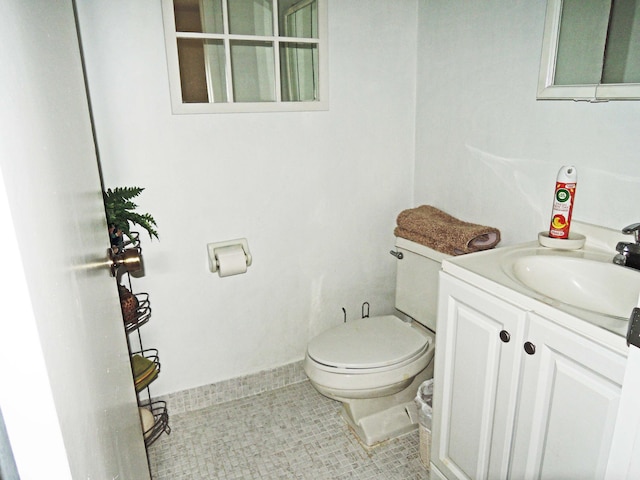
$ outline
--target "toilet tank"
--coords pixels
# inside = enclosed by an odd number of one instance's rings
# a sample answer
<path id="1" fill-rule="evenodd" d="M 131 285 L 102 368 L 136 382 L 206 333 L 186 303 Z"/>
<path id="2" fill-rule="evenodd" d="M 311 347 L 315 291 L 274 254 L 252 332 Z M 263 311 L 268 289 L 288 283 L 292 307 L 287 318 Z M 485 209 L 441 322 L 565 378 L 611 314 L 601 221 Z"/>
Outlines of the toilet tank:
<path id="1" fill-rule="evenodd" d="M 402 259 L 397 259 L 396 294 L 396 300 L 395 305 L 398 310 L 435 332 L 436 328 L 438 285 L 438 279 L 442 260 L 451 256 L 437 251 L 425 246 L 397 236 L 396 241 L 397 251 L 402 253 Z"/>

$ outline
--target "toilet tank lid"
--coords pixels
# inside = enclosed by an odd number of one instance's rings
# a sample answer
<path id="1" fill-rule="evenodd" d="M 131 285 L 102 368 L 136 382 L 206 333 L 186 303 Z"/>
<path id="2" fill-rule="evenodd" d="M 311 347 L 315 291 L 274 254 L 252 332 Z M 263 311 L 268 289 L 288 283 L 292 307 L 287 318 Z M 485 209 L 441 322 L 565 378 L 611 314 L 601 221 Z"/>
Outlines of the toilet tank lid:
<path id="1" fill-rule="evenodd" d="M 429 343 L 429 337 L 420 330 L 392 315 L 387 316 L 366 318 L 351 321 L 332 328 L 324 332 L 312 339 L 308 346 L 308 354 L 314 361 L 326 365 L 339 368 L 375 368 L 388 366 L 400 363 L 418 354 L 426 349 Z"/>
<path id="2" fill-rule="evenodd" d="M 446 254 L 442 252 L 437 251 L 426 246 L 401 237 L 396 237 L 396 241 L 395 244 L 397 248 L 401 248 L 412 252 L 430 259 L 440 262 L 445 259 L 453 257 L 452 255 Z"/>

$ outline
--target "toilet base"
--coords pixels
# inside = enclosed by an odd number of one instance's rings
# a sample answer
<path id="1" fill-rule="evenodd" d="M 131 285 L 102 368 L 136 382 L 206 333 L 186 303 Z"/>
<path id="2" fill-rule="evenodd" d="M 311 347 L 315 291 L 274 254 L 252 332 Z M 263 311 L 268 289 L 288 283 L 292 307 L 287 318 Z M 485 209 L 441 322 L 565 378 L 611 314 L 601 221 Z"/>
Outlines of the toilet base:
<path id="1" fill-rule="evenodd" d="M 381 397 L 365 399 L 342 399 L 343 404 L 342 415 L 346 422 L 356 434 L 361 442 L 369 447 L 381 442 L 400 436 L 417 428 L 418 424 L 418 411 L 414 401 L 420 384 L 433 376 L 433 360 L 429 365 L 417 375 L 408 387 L 392 395 Z"/>

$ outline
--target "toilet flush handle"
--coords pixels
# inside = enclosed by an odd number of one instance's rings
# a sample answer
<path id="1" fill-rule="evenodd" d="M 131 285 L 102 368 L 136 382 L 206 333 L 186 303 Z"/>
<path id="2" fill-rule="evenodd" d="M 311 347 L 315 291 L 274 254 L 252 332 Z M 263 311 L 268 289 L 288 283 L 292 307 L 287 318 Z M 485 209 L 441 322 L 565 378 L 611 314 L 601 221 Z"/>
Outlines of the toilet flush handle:
<path id="1" fill-rule="evenodd" d="M 390 254 L 397 258 L 398 260 L 402 260 L 404 256 L 402 252 L 392 251 L 394 250 L 390 251 Z"/>

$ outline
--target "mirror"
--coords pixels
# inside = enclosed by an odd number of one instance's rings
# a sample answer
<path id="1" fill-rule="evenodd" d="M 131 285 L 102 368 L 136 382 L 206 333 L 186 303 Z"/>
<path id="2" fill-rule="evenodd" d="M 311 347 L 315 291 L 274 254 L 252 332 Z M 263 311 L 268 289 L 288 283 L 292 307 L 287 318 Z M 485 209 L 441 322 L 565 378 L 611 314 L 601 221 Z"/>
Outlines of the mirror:
<path id="1" fill-rule="evenodd" d="M 562 99 L 585 100 L 594 102 L 618 99 L 640 99 L 640 0 L 548 0 L 537 99 Z"/>

